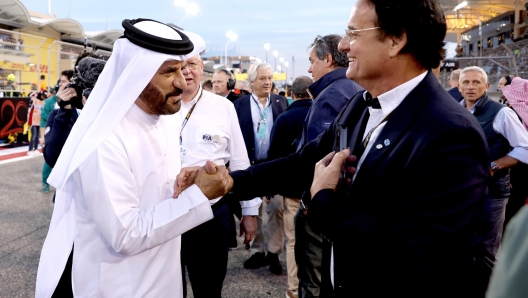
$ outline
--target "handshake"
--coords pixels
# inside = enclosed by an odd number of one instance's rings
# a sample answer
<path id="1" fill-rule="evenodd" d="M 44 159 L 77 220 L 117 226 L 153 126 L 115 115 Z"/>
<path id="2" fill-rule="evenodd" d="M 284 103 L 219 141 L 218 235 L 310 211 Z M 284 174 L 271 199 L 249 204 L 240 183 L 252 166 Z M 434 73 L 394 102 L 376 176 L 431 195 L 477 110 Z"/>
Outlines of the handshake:
<path id="1" fill-rule="evenodd" d="M 195 183 L 199 187 L 203 194 L 210 200 L 212 200 L 224 195 L 232 189 L 233 185 L 233 180 L 229 174 L 225 166 L 217 166 L 213 161 L 207 161 L 203 167 L 193 167 L 183 168 L 176 178 L 174 186 L 174 193 L 173 198 L 177 198 L 180 193 Z"/>

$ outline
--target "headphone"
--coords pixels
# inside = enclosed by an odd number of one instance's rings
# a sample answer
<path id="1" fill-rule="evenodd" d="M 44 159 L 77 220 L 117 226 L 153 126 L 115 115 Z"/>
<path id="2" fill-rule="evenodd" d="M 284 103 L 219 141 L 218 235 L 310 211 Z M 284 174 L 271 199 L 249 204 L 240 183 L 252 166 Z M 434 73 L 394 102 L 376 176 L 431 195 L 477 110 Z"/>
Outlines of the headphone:
<path id="1" fill-rule="evenodd" d="M 219 69 L 219 71 L 221 71 L 225 73 L 228 77 L 227 84 L 227 88 L 228 90 L 232 90 L 235 89 L 236 82 L 233 78 L 232 80 L 232 73 L 228 71 L 225 69 Z"/>

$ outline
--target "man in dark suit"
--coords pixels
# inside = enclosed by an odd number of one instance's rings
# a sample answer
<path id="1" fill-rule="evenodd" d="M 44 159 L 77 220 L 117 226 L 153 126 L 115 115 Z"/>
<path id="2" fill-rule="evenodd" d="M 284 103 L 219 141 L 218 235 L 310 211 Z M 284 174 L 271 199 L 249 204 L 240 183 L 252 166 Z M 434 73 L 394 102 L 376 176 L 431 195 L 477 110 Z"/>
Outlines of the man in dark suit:
<path id="1" fill-rule="evenodd" d="M 312 100 L 308 92 L 308 87 L 314 82 L 308 77 L 302 76 L 295 79 L 291 87 L 293 102 L 284 113 L 281 114 L 274 122 L 273 129 L 271 133 L 271 144 L 268 153 L 268 159 L 272 160 L 290 155 L 290 154 L 295 153 L 300 141 L 303 131 L 303 127 L 305 119 L 312 105 Z M 297 275 L 297 271 L 298 266 L 294 249 L 296 245 L 296 233 L 294 224 L 295 216 L 299 208 L 302 192 L 285 192 L 279 194 L 284 197 L 283 204 L 283 213 L 284 231 L 288 239 L 286 246 L 286 260 L 288 280 L 288 289 L 286 293 L 286 297 L 297 297 L 299 282 Z"/>
<path id="2" fill-rule="evenodd" d="M 450 76 L 450 80 L 449 82 L 451 89 L 447 91 L 457 102 L 460 102 L 463 98 L 458 86 L 459 82 L 460 74 L 462 70 L 461 69 L 457 69 L 452 72 Z"/>
<path id="3" fill-rule="evenodd" d="M 320 297 L 470 297 L 473 292 L 475 216 L 483 204 L 489 172 L 489 158 L 486 142 L 478 122 L 449 96 L 430 70 L 438 65 L 444 55 L 443 42 L 446 31 L 445 16 L 436 0 L 358 0 L 353 6 L 346 33 L 340 44 L 340 50 L 347 53 L 349 64 L 347 75 L 368 91 L 357 93 L 325 132 L 294 155 L 231 173 L 233 184 L 228 189 L 236 196 L 254 196 L 311 186 L 309 195 L 302 198 L 309 224 L 334 245 L 325 261 L 331 270 L 323 273 L 323 286 Z M 345 178 L 339 180 L 340 172 Z M 178 184 L 179 189 L 187 186 Z"/>
<path id="4" fill-rule="evenodd" d="M 253 93 L 238 99 L 234 103 L 251 165 L 262 163 L 268 159 L 268 150 L 270 146 L 270 137 L 274 122 L 287 108 L 288 104 L 285 97 L 277 95 L 271 93 L 272 87 L 273 73 L 270 65 L 266 63 L 252 65 L 248 71 L 248 80 L 252 86 Z M 282 251 L 284 240 L 282 213 L 283 209 L 283 197 L 276 193 L 268 195 L 276 195 L 264 200 L 266 204 L 266 211 L 268 215 L 268 256 L 264 256 L 264 235 L 262 229 L 262 209 L 264 204 L 261 205 L 257 219 L 257 230 L 252 246 L 253 255 L 243 264 L 246 269 L 254 269 L 270 264 L 270 271 L 275 274 L 282 274 L 282 267 L 277 257 Z M 237 213 L 238 205 L 232 204 L 233 211 Z"/>
<path id="5" fill-rule="evenodd" d="M 271 134 L 270 141 L 270 146 L 268 152 L 268 160 L 272 160 L 287 156 L 293 153 L 295 153 L 301 138 L 305 119 L 312 105 L 313 101 L 307 92 L 308 88 L 313 82 L 309 77 L 302 76 L 295 79 L 292 86 L 295 92 L 292 91 L 292 95 L 293 103 L 275 120 Z"/>

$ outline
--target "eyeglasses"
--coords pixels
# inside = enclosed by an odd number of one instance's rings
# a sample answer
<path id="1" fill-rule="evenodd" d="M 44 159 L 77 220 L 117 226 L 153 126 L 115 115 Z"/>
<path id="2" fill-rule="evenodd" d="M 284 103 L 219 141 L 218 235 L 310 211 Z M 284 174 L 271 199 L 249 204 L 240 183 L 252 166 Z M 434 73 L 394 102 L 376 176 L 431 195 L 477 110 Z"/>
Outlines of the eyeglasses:
<path id="1" fill-rule="evenodd" d="M 355 40 L 357 36 L 357 32 L 367 31 L 371 30 L 380 29 L 380 27 L 371 27 L 373 28 L 357 29 L 358 30 L 345 29 L 345 35 L 348 39 L 349 44 L 352 40 Z"/>

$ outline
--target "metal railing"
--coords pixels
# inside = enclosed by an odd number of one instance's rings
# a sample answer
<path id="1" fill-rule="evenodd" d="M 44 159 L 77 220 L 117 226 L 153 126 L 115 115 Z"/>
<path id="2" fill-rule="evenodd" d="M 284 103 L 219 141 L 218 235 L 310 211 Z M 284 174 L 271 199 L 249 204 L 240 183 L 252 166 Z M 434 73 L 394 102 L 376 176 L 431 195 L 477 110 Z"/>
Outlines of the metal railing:
<path id="1" fill-rule="evenodd" d="M 16 78 L 15 86 L 17 91 L 26 96 L 32 91 L 37 91 L 44 87 L 48 90 L 52 88 L 60 77 L 61 72 L 65 70 L 73 70 L 76 61 L 79 55 L 85 50 L 99 55 L 106 60 L 110 57 L 111 52 L 99 49 L 94 51 L 91 47 L 84 48 L 84 46 L 15 31 L 0 29 L 0 91 L 6 87 L 7 83 L 7 76 L 13 74 Z M 41 75 L 46 77 L 41 81 Z"/>

